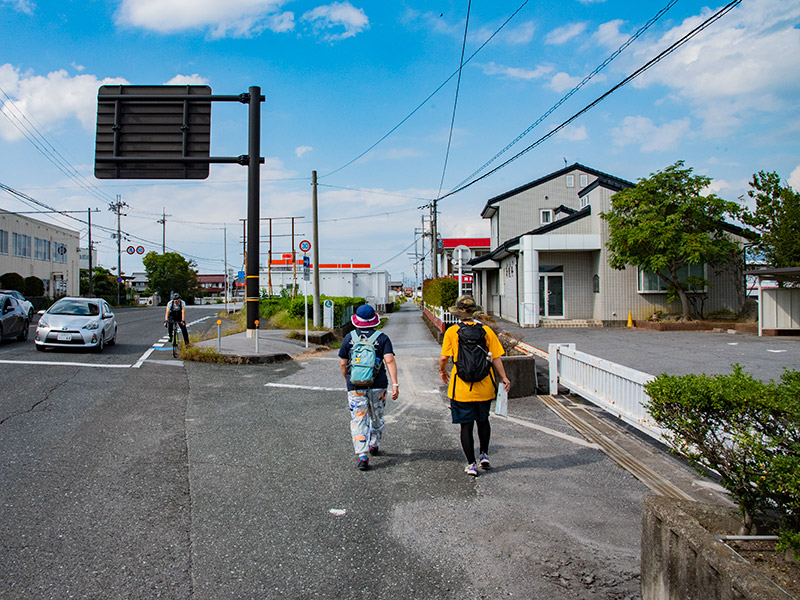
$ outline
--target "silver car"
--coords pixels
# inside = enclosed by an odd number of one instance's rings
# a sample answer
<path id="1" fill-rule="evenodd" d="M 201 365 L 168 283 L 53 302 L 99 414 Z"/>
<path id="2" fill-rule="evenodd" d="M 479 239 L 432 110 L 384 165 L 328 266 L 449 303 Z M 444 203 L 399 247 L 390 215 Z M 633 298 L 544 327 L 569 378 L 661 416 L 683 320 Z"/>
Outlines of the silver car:
<path id="1" fill-rule="evenodd" d="M 27 315 L 29 320 L 32 320 L 34 312 L 34 308 L 32 303 L 25 298 L 19 291 L 15 290 L 0 290 L 0 294 L 5 294 L 16 298 L 25 311 Z"/>
<path id="2" fill-rule="evenodd" d="M 13 296 L 0 293 L 0 343 L 5 339 L 15 338 L 18 340 L 23 341 L 28 338 L 29 328 L 29 320 L 27 312 L 17 299 Z"/>
<path id="3" fill-rule="evenodd" d="M 43 350 L 47 347 L 78 347 L 91 348 L 101 353 L 106 344 L 115 345 L 117 337 L 117 325 L 114 314 L 106 301 L 98 298 L 86 298 L 66 297 L 58 300 L 46 311 L 41 311 L 34 340 L 37 350 Z"/>

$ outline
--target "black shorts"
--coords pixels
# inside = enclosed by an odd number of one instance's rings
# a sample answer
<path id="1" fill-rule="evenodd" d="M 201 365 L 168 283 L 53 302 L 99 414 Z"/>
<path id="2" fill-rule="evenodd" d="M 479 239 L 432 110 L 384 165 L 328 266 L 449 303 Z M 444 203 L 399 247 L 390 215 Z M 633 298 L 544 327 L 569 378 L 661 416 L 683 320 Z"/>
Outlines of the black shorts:
<path id="1" fill-rule="evenodd" d="M 489 420 L 491 400 L 482 401 L 464 402 L 457 401 L 450 399 L 450 406 L 453 424 L 469 423 L 474 421 L 481 422 L 485 422 Z"/>

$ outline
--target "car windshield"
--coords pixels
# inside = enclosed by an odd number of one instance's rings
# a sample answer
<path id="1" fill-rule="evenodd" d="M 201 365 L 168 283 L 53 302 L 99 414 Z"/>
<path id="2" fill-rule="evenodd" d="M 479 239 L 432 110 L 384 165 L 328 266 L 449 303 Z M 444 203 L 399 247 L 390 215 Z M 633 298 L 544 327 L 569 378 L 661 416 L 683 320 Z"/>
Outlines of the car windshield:
<path id="1" fill-rule="evenodd" d="M 61 315 L 92 316 L 99 316 L 99 304 L 76 300 L 60 300 L 53 305 L 48 311 L 50 314 Z"/>

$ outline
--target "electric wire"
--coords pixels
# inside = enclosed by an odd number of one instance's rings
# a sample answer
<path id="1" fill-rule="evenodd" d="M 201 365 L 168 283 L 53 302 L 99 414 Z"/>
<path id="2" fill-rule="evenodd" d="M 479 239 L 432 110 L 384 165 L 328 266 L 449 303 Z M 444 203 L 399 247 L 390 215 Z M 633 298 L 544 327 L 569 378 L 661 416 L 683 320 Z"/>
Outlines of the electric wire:
<path id="1" fill-rule="evenodd" d="M 457 188 L 479 174 L 493 162 L 517 143 L 555 111 L 578 91 L 587 84 L 654 24 L 679 1 L 671 0 L 649 20 L 632 35 L 599 65 L 537 119 L 525 130 L 490 159 L 470 175 L 456 185 Z"/>
<path id="2" fill-rule="evenodd" d="M 631 74 L 589 104 L 518 153 L 488 172 L 475 179 L 458 186 L 440 198 L 439 200 L 455 195 L 497 172 L 542 143 L 557 133 L 579 117 L 590 110 L 613 93 L 655 65 L 733 9 L 740 4 L 742 0 L 734 0 L 723 7 L 711 16 Z"/>
<path id="3" fill-rule="evenodd" d="M 466 45 L 471 7 L 471 0 L 469 0 L 467 9 L 461 53 L 459 64 L 458 73 L 451 120 L 445 157 L 437 198 L 441 196 L 441 191 L 443 187 L 448 164 L 457 109 L 461 78 L 464 64 L 464 57 Z"/>
<path id="4" fill-rule="evenodd" d="M 455 71 L 419 104 L 405 117 L 392 128 L 383 136 L 365 150 L 349 161 L 341 166 L 326 174 L 318 176 L 318 179 L 325 178 L 337 173 L 356 162 L 380 144 L 398 129 L 416 113 L 448 83 L 455 77 L 460 74 L 461 68 Z M 464 67 L 527 5 L 530 0 L 526 0 L 474 51 L 467 60 L 462 63 Z"/>

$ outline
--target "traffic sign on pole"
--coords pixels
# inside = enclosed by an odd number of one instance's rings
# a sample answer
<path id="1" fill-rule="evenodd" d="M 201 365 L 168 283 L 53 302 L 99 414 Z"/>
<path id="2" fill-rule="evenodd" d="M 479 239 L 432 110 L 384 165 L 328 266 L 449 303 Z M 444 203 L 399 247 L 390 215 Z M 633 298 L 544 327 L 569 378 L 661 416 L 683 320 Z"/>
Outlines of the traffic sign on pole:
<path id="1" fill-rule="evenodd" d="M 134 246 L 128 246 L 126 250 L 129 255 L 133 255 L 134 254 L 136 250 Z"/>
<path id="2" fill-rule="evenodd" d="M 307 240 L 302 240 L 299 244 L 299 249 L 303 252 L 308 252 L 311 248 L 311 243 Z"/>

